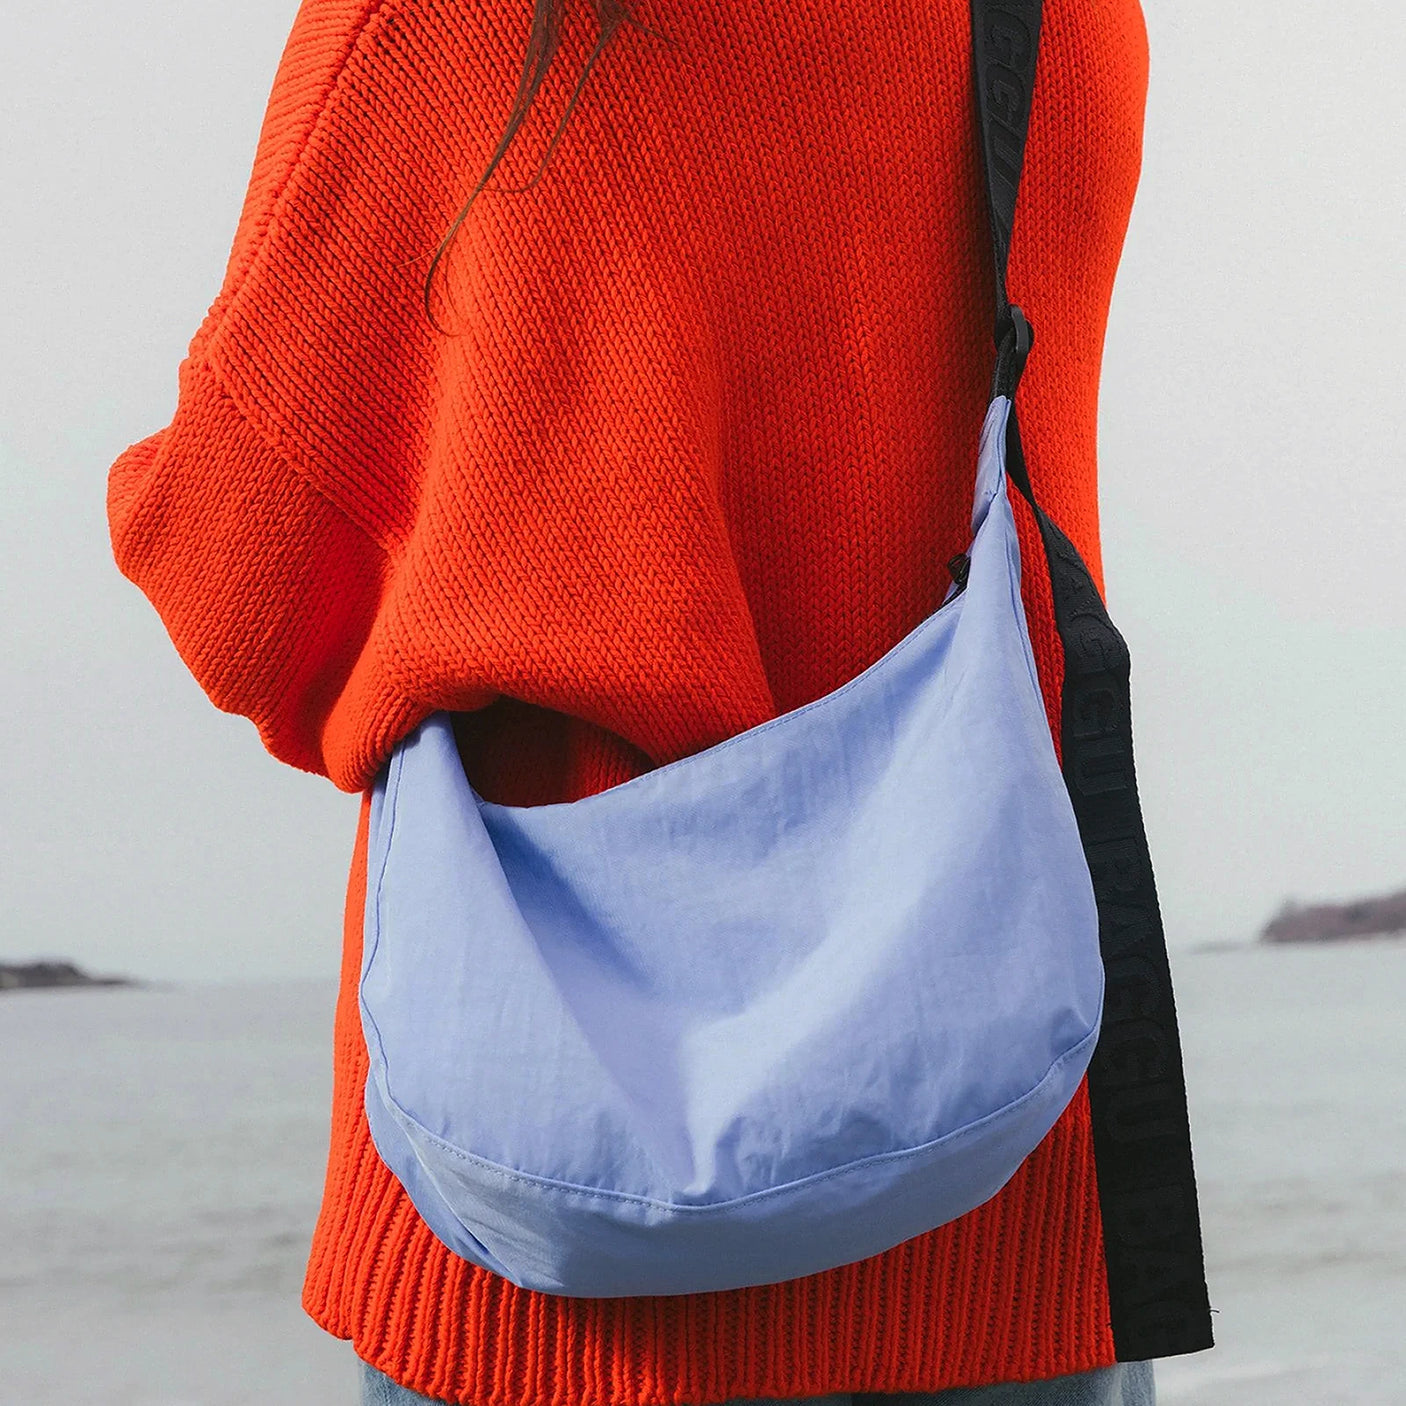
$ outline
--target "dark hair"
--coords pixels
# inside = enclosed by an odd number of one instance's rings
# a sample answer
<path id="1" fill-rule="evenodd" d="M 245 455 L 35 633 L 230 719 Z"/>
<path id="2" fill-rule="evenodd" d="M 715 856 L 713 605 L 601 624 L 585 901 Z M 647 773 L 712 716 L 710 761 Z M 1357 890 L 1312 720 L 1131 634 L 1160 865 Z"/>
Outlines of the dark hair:
<path id="1" fill-rule="evenodd" d="M 517 95 L 503 135 L 487 167 L 470 196 L 436 249 L 424 285 L 424 307 L 431 324 L 443 332 L 434 318 L 430 300 L 435 270 L 477 197 L 505 155 L 526 118 L 558 51 L 568 0 L 533 0 L 534 8 L 526 55 Z M 638 21 L 630 7 L 630 0 L 592 0 L 600 34 L 536 174 L 522 190 L 535 187 L 555 151 L 594 65 L 624 23 L 658 38 L 668 38 Z"/>

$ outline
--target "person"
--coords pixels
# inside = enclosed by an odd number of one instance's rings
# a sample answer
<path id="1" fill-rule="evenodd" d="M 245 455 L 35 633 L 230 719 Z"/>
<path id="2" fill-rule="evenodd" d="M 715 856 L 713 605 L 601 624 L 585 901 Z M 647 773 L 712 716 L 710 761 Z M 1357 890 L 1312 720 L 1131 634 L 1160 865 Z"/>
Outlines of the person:
<path id="1" fill-rule="evenodd" d="M 877 1397 L 981 1406 L 1153 1401 L 1152 1372 L 1115 1343 L 1087 1090 L 998 1195 L 963 1218 L 869 1259 L 795 1281 L 700 1295 L 582 1300 L 527 1291 L 454 1255 L 429 1231 L 371 1143 L 362 1101 L 368 1062 L 357 1010 L 369 789 L 395 743 L 434 710 L 452 712 L 465 771 L 484 799 L 522 806 L 576 800 L 706 747 L 835 689 L 876 660 L 943 599 L 949 559 L 966 547 L 973 459 L 991 372 L 989 241 L 973 136 L 969 0 L 746 6 L 726 0 L 595 0 L 593 16 L 554 0 L 429 4 L 419 0 L 303 0 L 277 72 L 222 288 L 188 348 L 171 425 L 125 450 L 109 472 L 109 512 L 115 560 L 158 609 L 180 654 L 216 706 L 251 718 L 270 754 L 363 798 L 347 898 L 329 1161 L 303 1289 L 305 1311 L 362 1359 L 366 1402 L 436 1400 L 486 1406 L 658 1406 L 743 1399 Z M 1042 503 L 1101 578 L 1095 470 L 1098 376 L 1108 305 L 1139 171 L 1148 56 L 1138 0 L 1054 0 L 1047 5 L 1010 280 L 1042 339 L 1020 391 L 1026 444 Z M 1053 728 L 1061 658 L 1033 518 L 1018 500 L 1025 612 Z"/>

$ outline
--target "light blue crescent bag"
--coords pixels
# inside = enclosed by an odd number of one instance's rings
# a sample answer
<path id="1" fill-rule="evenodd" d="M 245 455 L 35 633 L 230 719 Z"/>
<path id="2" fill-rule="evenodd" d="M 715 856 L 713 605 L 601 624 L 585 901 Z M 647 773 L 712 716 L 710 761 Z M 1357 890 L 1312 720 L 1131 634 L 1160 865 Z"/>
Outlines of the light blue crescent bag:
<path id="1" fill-rule="evenodd" d="M 1076 549 L 1033 499 L 1013 398 L 1029 346 L 1029 324 L 1006 297 L 1005 270 L 1038 42 L 1040 0 L 972 0 L 978 103 L 997 275 L 997 371 L 977 453 L 971 543 L 944 602 L 870 667 L 827 695 L 701 751 L 574 802 L 518 808 L 484 801 L 467 781 L 448 714 L 433 714 L 396 747 L 372 794 L 360 1010 L 370 1059 L 365 1105 L 374 1145 L 432 1231 L 455 1253 L 528 1289 L 586 1297 L 697 1293 L 793 1279 L 870 1256 L 963 1215 L 997 1193 L 1051 1129 L 1086 1074 L 1115 1340 L 1124 1360 L 1204 1345 L 1209 1321 L 1170 977 L 1132 766 L 1127 652 Z M 1026 626 L 1008 478 L 1030 502 L 1042 538 L 1063 654 L 1061 762 L 1057 760 Z M 1146 1254 L 1170 1270 L 1149 1288 Z"/>
<path id="2" fill-rule="evenodd" d="M 967 585 L 861 674 L 819 700 L 625 783 L 570 803 L 515 808 L 483 801 L 466 780 L 448 714 L 434 714 L 398 747 L 373 795 L 361 1007 L 371 1060 L 366 1107 L 375 1144 L 432 1230 L 455 1252 L 528 1288 L 584 1296 L 674 1294 L 780 1281 L 865 1257 L 961 1215 L 994 1195 L 1045 1135 L 1078 1086 L 1097 1036 L 1103 983 L 1094 895 L 1037 680 L 1019 590 L 1019 549 L 1004 477 L 1008 398 L 994 399 L 982 434 Z"/>

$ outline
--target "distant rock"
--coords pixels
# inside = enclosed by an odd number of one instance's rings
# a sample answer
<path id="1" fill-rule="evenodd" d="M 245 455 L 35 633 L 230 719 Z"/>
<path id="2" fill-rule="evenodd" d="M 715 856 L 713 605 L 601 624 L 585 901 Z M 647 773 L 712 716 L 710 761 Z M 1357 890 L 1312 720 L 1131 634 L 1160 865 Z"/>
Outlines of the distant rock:
<path id="1" fill-rule="evenodd" d="M 37 961 L 32 963 L 14 964 L 0 963 L 0 992 L 9 990 L 66 987 L 96 987 L 129 986 L 137 984 L 129 978 L 114 976 L 96 976 L 88 974 L 72 963 L 57 961 Z"/>
<path id="2" fill-rule="evenodd" d="M 1272 943 L 1323 942 L 1366 937 L 1388 936 L 1406 933 L 1406 889 L 1389 895 L 1342 904 L 1326 904 L 1306 906 L 1288 902 L 1260 933 L 1261 941 Z"/>

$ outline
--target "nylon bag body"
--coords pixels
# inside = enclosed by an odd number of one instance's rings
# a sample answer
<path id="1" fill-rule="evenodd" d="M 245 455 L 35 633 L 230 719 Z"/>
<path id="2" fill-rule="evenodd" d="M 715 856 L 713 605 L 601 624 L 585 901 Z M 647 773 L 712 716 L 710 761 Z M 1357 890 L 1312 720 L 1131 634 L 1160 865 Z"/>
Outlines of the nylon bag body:
<path id="1" fill-rule="evenodd" d="M 575 802 L 516 808 L 485 802 L 466 779 L 447 714 L 434 714 L 396 748 L 373 793 L 360 1007 L 371 1060 L 365 1102 L 374 1143 L 427 1224 L 454 1252 L 529 1289 L 587 1297 L 715 1291 L 794 1278 L 867 1257 L 964 1214 L 995 1194 L 1048 1132 L 1078 1087 L 1097 1039 L 1104 983 L 1094 891 L 1069 795 L 1055 755 L 1020 598 L 1020 555 L 1006 484 L 1008 397 L 993 398 L 980 440 L 968 582 L 869 668 L 829 694 L 707 749 Z"/>

